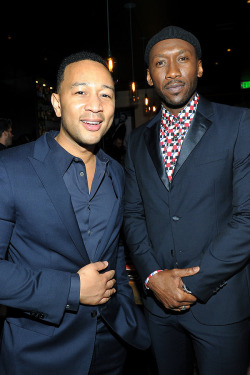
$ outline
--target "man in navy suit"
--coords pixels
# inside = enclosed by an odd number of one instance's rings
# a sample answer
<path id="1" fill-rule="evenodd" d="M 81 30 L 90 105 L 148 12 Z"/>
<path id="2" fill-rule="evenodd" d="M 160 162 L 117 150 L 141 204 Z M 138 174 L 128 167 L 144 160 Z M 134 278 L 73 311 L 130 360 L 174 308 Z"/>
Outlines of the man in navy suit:
<path id="1" fill-rule="evenodd" d="M 145 60 L 148 65 L 147 78 L 149 85 L 154 87 L 162 102 L 161 110 L 152 120 L 134 130 L 130 139 L 126 156 L 125 227 L 126 240 L 131 252 L 133 262 L 145 287 L 143 296 L 153 347 L 160 375 L 193 374 L 192 354 L 194 350 L 200 375 L 246 375 L 248 359 L 248 320 L 250 311 L 250 110 L 209 102 L 197 92 L 197 82 L 203 73 L 200 43 L 192 33 L 175 26 L 168 26 L 149 39 L 145 53 Z"/>
<path id="2" fill-rule="evenodd" d="M 1 255 L 0 268 L 0 303 L 9 307 L 3 331 L 0 355 L 0 375 L 46 375 L 122 374 L 127 345 L 132 345 L 140 349 L 149 348 L 150 340 L 143 314 L 134 303 L 132 290 L 128 283 L 123 251 L 118 248 L 119 233 L 123 218 L 123 202 L 124 176 L 122 167 L 99 148 L 98 144 L 113 122 L 115 103 L 114 82 L 104 60 L 96 54 L 84 52 L 68 56 L 60 66 L 57 78 L 57 93 L 52 94 L 52 102 L 56 115 L 61 118 L 60 132 L 48 132 L 34 142 L 3 152 L 0 158 L 0 251 Z"/>

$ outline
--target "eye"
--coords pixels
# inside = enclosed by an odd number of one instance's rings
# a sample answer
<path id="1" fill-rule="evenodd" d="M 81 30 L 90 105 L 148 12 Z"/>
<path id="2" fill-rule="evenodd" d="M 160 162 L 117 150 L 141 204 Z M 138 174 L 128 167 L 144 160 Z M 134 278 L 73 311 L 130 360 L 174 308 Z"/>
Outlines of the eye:
<path id="1" fill-rule="evenodd" d="M 160 60 L 156 61 L 155 65 L 158 67 L 165 66 L 166 65 L 166 61 L 164 60 Z"/>
<path id="2" fill-rule="evenodd" d="M 105 93 L 101 93 L 100 95 L 102 98 L 111 99 L 113 98 L 113 94 L 111 93 L 103 92 Z"/>
<path id="3" fill-rule="evenodd" d="M 80 95 L 84 95 L 85 93 L 85 91 L 78 91 L 74 94 Z"/>
<path id="4" fill-rule="evenodd" d="M 184 62 L 189 60 L 190 59 L 186 56 L 180 56 L 179 59 L 179 61 Z"/>

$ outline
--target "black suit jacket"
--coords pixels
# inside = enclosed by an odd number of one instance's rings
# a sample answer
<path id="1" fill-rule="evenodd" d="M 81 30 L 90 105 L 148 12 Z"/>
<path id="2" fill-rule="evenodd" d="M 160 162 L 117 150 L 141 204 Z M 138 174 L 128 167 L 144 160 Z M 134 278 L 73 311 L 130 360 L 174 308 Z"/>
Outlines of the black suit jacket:
<path id="1" fill-rule="evenodd" d="M 206 324 L 226 324 L 242 320 L 250 315 L 250 268 L 249 264 L 250 254 L 250 110 L 213 103 L 201 97 L 198 106 L 196 114 L 184 141 L 176 166 L 171 186 L 165 172 L 159 145 L 160 113 L 152 120 L 136 129 L 132 134 L 129 142 L 126 161 L 125 224 L 126 239 L 135 265 L 143 283 L 150 273 L 158 269 L 184 268 L 194 266 L 200 266 L 200 272 L 196 275 L 183 279 L 185 283 L 199 300 L 191 309 L 197 319 Z M 150 291 L 144 294 L 145 307 L 155 314 L 165 316 L 168 312 L 154 297 Z"/>

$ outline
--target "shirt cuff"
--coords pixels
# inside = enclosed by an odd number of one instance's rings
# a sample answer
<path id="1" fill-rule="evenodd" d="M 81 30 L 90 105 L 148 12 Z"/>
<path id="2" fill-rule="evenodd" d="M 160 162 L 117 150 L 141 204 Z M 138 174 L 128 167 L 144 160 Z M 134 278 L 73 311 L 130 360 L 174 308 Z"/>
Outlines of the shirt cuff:
<path id="1" fill-rule="evenodd" d="M 146 289 L 149 289 L 147 285 L 149 280 L 150 280 L 151 277 L 157 273 L 161 272 L 162 271 L 164 270 L 157 270 L 153 272 L 146 278 L 148 279 L 146 279 L 144 284 Z"/>
<path id="2" fill-rule="evenodd" d="M 71 283 L 68 298 L 66 307 L 66 311 L 72 311 L 76 312 L 77 311 L 79 307 L 80 293 L 80 278 L 78 274 L 77 273 L 71 275 Z"/>

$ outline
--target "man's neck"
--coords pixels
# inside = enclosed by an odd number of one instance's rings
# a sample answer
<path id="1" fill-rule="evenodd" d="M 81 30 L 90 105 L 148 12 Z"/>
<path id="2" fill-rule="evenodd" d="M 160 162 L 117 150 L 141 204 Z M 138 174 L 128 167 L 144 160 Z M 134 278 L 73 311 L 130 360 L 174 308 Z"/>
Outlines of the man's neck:
<path id="1" fill-rule="evenodd" d="M 178 116 L 181 111 L 194 99 L 195 95 L 197 95 L 197 92 L 195 92 L 188 100 L 179 107 L 176 107 L 168 105 L 168 103 L 162 102 L 162 106 L 171 114 L 175 116 Z"/>
<path id="2" fill-rule="evenodd" d="M 65 138 L 61 138 L 59 133 L 55 138 L 55 139 L 59 145 L 72 155 L 80 159 L 84 162 L 86 170 L 87 178 L 88 182 L 89 192 L 91 191 L 91 188 L 94 177 L 96 166 L 96 158 L 95 151 L 96 147 L 95 145 L 91 145 L 84 147 L 77 145 L 74 143 L 66 142 L 62 140 Z"/>
<path id="3" fill-rule="evenodd" d="M 0 139 L 0 144 L 6 148 L 6 145 L 5 145 L 3 140 Z"/>
<path id="4" fill-rule="evenodd" d="M 55 138 L 55 139 L 59 145 L 63 148 L 69 153 L 74 156 L 81 159 L 84 163 L 85 165 L 90 164 L 94 159 L 95 161 L 95 151 L 96 145 L 91 145 L 81 146 L 72 141 L 65 141 L 65 139 L 61 137 L 60 136 L 60 132 Z"/>

